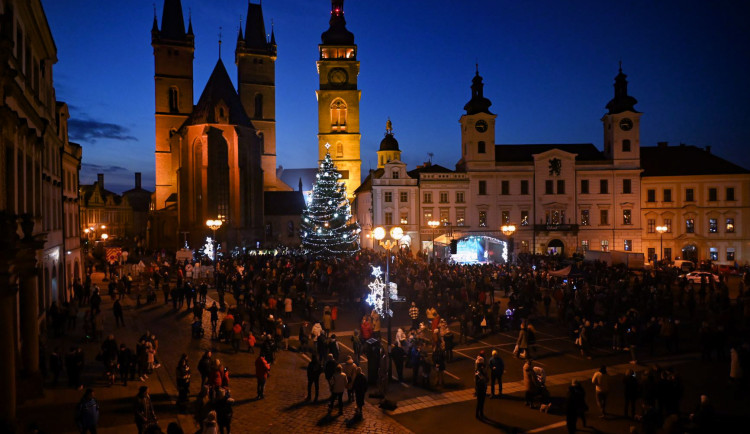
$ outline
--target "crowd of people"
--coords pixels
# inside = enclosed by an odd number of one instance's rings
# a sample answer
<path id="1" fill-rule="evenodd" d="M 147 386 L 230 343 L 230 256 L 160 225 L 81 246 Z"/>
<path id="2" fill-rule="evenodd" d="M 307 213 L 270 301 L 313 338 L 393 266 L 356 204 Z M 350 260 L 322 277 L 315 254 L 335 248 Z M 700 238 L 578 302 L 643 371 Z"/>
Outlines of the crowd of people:
<path id="1" fill-rule="evenodd" d="M 529 405 L 548 411 L 551 402 L 544 386 L 543 370 L 534 364 L 536 338 L 533 321 L 547 320 L 565 329 L 583 357 L 591 358 L 603 350 L 629 352 L 632 364 L 657 352 L 680 353 L 681 336 L 697 334 L 704 359 L 730 360 L 732 381 L 738 391 L 747 389 L 748 355 L 747 331 L 750 325 L 750 302 L 747 277 L 742 277 L 738 296 L 732 303 L 724 275 L 717 283 L 709 279 L 693 285 L 670 268 L 636 274 L 623 267 L 577 261 L 564 276 L 553 270 L 562 268 L 558 257 L 519 255 L 514 266 L 502 267 L 490 264 L 465 265 L 422 261 L 402 252 L 392 258 L 390 281 L 397 283 L 400 294 L 410 301 L 403 313 L 411 328 L 398 329 L 393 346 L 372 352 L 371 338 L 380 339 L 381 317 L 364 302 L 370 277 L 370 265 L 384 262 L 384 256 L 366 250 L 350 257 L 326 260 L 290 255 L 269 256 L 249 255 L 221 260 L 210 280 L 196 278 L 185 265 L 158 258 L 136 286 L 131 275 L 113 276 L 107 284 L 116 326 L 124 326 L 121 299 L 134 292 L 138 302 L 156 303 L 155 291 L 162 290 L 164 303 L 176 311 L 184 309 L 193 313 L 193 337 L 203 337 L 204 317 L 210 324 L 211 339 L 229 344 L 234 352 L 259 350 L 255 364 L 259 399 L 264 399 L 264 389 L 277 349 L 288 349 L 292 332 L 288 322 L 294 317 L 304 320 L 297 335 L 300 350 L 312 356 L 308 371 L 308 399 L 318 399 L 319 377 L 323 373 L 331 391 L 330 412 L 337 400 L 341 410 L 343 392 L 357 401 L 357 415 L 361 415 L 358 387 L 366 390 L 367 378 L 377 374 L 379 385 L 385 375 L 380 367 L 365 374 L 359 365 L 363 355 L 381 357 L 398 381 L 404 381 L 404 368 L 412 370 L 411 383 L 425 387 L 443 387 L 446 364 L 452 361 L 455 346 L 494 332 L 519 331 L 514 355 L 525 360 L 523 375 Z M 80 310 L 84 310 L 84 340 L 102 342 L 97 358 L 103 365 L 107 384 L 145 379 L 159 366 L 157 338 L 146 331 L 132 351 L 124 343 L 118 346 L 112 334 L 104 338 L 101 289 L 87 280 L 74 283 L 74 300 L 52 307 L 47 313 L 53 334 L 63 334 L 76 329 Z M 640 375 L 626 375 L 626 415 L 640 420 L 644 428 L 663 424 L 680 409 L 680 378 L 674 371 L 655 367 Z M 228 369 L 208 351 L 197 364 L 202 383 L 194 405 L 197 420 L 203 425 L 229 429 L 232 419 Z M 76 345 L 65 355 L 56 347 L 48 357 L 54 385 L 65 370 L 71 387 L 82 389 L 83 351 Z M 500 385 L 498 396 L 502 395 L 503 361 L 496 352 L 476 364 L 477 417 L 482 417 L 486 386 Z M 363 320 L 351 336 L 352 357 L 341 357 L 335 330 L 340 307 L 358 312 Z M 191 374 L 188 356 L 184 355 L 176 368 L 180 411 L 188 409 Z M 566 402 L 568 420 L 586 405 L 577 385 L 572 383 Z M 596 390 L 598 408 L 606 416 L 606 372 L 602 372 Z M 338 299 L 338 303 L 318 309 L 318 297 Z M 216 288 L 216 302 L 207 298 L 209 288 Z M 690 422 L 706 423 L 708 411 Z M 233 306 L 226 305 L 226 294 L 231 292 Z M 643 404 L 639 412 L 635 410 L 636 399 Z M 93 400 L 87 389 L 85 402 Z"/>

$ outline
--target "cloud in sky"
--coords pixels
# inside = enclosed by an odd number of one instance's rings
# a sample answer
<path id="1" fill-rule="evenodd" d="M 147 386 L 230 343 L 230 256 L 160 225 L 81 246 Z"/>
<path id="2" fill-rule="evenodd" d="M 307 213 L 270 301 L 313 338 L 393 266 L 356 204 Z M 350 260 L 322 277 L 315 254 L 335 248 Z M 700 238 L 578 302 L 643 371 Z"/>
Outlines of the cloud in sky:
<path id="1" fill-rule="evenodd" d="M 69 135 L 71 140 L 81 142 L 94 144 L 98 139 L 105 139 L 123 141 L 137 141 L 136 137 L 130 134 L 129 128 L 118 124 L 100 121 L 85 117 L 84 119 L 71 118 L 68 123 Z"/>

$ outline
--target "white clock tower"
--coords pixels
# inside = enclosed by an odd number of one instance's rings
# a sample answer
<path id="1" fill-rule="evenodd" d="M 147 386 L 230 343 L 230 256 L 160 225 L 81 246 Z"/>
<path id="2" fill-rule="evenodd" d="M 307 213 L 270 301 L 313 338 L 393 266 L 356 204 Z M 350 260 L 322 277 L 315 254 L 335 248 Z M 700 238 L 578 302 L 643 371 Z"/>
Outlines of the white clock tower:
<path id="1" fill-rule="evenodd" d="M 602 119 L 604 131 L 604 153 L 607 158 L 612 160 L 617 165 L 631 165 L 638 166 L 640 162 L 640 151 L 639 130 L 641 113 L 635 110 L 636 99 L 628 94 L 626 76 L 620 67 L 619 72 L 615 79 L 615 96 L 607 105 L 608 112 Z"/>
<path id="2" fill-rule="evenodd" d="M 497 116 L 489 111 L 489 107 L 492 105 L 491 101 L 483 96 L 483 81 L 477 70 L 471 86 L 472 96 L 470 100 L 464 107 L 466 113 L 460 117 L 462 144 L 462 160 L 468 170 L 480 170 L 494 167 L 495 159 L 495 121 Z"/>

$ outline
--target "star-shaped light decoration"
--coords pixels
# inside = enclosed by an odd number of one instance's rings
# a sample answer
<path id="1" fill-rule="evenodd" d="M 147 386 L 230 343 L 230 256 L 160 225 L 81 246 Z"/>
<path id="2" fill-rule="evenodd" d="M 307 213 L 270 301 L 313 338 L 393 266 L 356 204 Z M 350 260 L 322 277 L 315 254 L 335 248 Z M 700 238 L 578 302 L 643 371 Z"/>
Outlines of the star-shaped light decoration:
<path id="1" fill-rule="evenodd" d="M 383 273 L 380 266 L 376 267 L 375 266 L 371 266 L 373 270 L 372 271 L 371 275 L 377 278 L 383 275 Z"/>
<path id="2" fill-rule="evenodd" d="M 384 312 L 384 292 L 385 284 L 381 278 L 382 274 L 380 267 L 372 266 L 373 270 L 371 275 L 375 276 L 375 280 L 367 285 L 372 292 L 366 297 L 366 302 L 372 306 L 381 317 L 385 317 L 386 313 L 392 315 L 392 312 Z"/>

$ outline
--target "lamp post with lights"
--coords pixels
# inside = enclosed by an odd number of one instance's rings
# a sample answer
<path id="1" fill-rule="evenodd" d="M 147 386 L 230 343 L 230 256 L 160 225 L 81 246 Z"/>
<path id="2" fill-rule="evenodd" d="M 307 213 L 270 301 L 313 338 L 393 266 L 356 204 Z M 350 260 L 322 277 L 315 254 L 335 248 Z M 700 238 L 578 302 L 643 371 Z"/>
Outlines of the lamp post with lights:
<path id="1" fill-rule="evenodd" d="M 660 253 L 659 260 L 663 262 L 663 234 L 668 231 L 668 227 L 665 225 L 660 225 L 655 228 L 656 230 L 660 235 Z"/>
<path id="2" fill-rule="evenodd" d="M 403 229 L 398 226 L 391 228 L 390 233 L 391 239 L 385 240 L 386 232 L 384 228 L 379 226 L 373 230 L 373 238 L 378 241 L 379 245 L 386 249 L 387 253 L 385 280 L 385 292 L 383 296 L 385 306 L 383 311 L 387 314 L 387 324 L 388 334 L 387 338 L 388 348 L 387 352 L 390 350 L 391 342 L 391 323 L 392 313 L 390 309 L 390 290 L 389 267 L 391 253 L 391 249 L 396 246 L 403 237 Z"/>
<path id="3" fill-rule="evenodd" d="M 508 223 L 501 226 L 501 230 L 504 235 L 508 238 L 508 256 L 507 261 L 508 269 L 510 269 L 510 264 L 512 261 L 513 239 L 513 235 L 516 230 L 516 226 L 512 224 Z"/>
<path id="4" fill-rule="evenodd" d="M 432 259 L 434 263 L 435 261 L 435 235 L 437 227 L 440 225 L 440 222 L 436 220 L 432 220 L 427 223 L 430 228 L 432 228 Z"/>
<path id="5" fill-rule="evenodd" d="M 218 259 L 218 243 L 216 239 L 216 232 L 222 225 L 222 220 L 218 219 L 210 219 L 206 221 L 207 227 L 212 230 L 213 234 L 214 250 L 214 282 L 216 288 L 218 279 L 217 271 Z"/>

